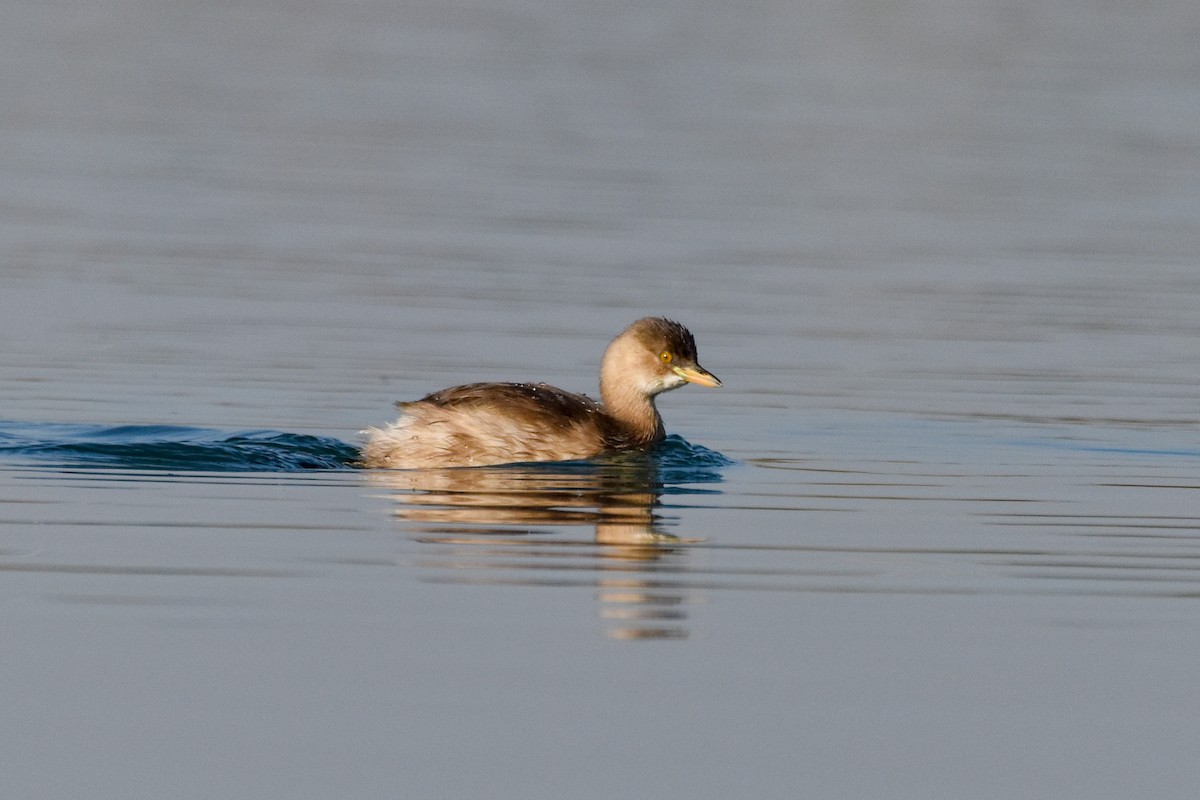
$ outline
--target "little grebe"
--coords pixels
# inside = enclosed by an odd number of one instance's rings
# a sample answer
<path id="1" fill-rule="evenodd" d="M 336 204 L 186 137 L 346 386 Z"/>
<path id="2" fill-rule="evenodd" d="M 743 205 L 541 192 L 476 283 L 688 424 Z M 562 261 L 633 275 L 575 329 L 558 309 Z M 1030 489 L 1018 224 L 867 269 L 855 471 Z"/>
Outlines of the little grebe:
<path id="1" fill-rule="evenodd" d="M 386 427 L 366 429 L 367 441 L 362 452 L 364 466 L 375 468 L 430 468 L 493 465 L 504 463 L 585 459 L 609 451 L 639 447 L 665 438 L 664 425 L 654 403 L 655 395 L 689 383 L 710 387 L 721 387 L 721 382 L 699 365 L 693 335 L 681 324 L 661 318 L 644 318 L 630 325 L 607 347 L 601 363 L 600 392 L 603 403 L 544 384 L 512 383 L 475 383 L 441 390 L 415 402 L 400 402 L 401 418 Z"/>

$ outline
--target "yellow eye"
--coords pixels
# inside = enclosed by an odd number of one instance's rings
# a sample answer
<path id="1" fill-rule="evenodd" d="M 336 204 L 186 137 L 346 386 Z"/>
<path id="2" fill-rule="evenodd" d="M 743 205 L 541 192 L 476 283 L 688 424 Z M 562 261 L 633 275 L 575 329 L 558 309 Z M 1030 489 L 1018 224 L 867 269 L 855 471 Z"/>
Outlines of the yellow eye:
<path id="1" fill-rule="evenodd" d="M 663 351 L 660 356 L 661 361 L 665 364 L 667 364 L 671 362 L 673 358 L 671 352 Z"/>

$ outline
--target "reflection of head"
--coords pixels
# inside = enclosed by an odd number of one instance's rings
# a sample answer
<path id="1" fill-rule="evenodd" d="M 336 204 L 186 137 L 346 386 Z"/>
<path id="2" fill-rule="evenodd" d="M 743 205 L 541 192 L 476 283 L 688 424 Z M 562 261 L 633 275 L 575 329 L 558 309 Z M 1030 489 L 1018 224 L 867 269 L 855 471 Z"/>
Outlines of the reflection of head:
<path id="1" fill-rule="evenodd" d="M 662 532 L 662 520 L 655 512 L 662 494 L 705 491 L 685 484 L 721 481 L 719 467 L 730 463 L 723 457 L 672 436 L 652 452 L 629 452 L 594 461 L 454 469 L 367 472 L 370 485 L 393 492 L 397 516 L 416 528 L 422 543 L 440 547 L 419 560 L 423 569 L 440 571 L 431 579 L 455 583 L 574 587 L 593 590 L 609 637 L 624 639 L 685 638 L 689 587 L 677 578 L 690 556 L 687 540 Z M 580 527 L 590 528 L 587 541 L 569 535 Z"/>
<path id="2" fill-rule="evenodd" d="M 620 464 L 554 465 L 378 472 L 369 474 L 371 485 L 395 491 L 396 515 L 421 527 L 423 543 L 450 546 L 446 559 L 422 559 L 426 568 L 454 570 L 452 581 L 537 585 L 546 583 L 597 588 L 602 618 L 617 624 L 606 628 L 606 635 L 619 639 L 686 638 L 682 594 L 650 588 L 653 580 L 643 575 L 665 557 L 678 556 L 680 540 L 658 530 L 653 510 L 659 501 L 653 464 L 646 459 Z M 593 543 L 580 550 L 581 542 L 530 535 L 530 526 L 589 526 Z"/>

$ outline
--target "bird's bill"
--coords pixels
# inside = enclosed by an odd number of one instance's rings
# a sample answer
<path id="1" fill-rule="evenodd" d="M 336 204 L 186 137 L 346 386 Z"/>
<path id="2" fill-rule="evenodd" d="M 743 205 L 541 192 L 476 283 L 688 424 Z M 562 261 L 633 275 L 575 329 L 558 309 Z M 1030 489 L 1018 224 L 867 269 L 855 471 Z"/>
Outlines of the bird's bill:
<path id="1" fill-rule="evenodd" d="M 673 371 L 687 382 L 696 384 L 702 386 L 714 388 L 722 386 L 722 382 L 714 375 L 705 370 L 697 364 L 692 366 L 677 366 L 673 368 Z"/>

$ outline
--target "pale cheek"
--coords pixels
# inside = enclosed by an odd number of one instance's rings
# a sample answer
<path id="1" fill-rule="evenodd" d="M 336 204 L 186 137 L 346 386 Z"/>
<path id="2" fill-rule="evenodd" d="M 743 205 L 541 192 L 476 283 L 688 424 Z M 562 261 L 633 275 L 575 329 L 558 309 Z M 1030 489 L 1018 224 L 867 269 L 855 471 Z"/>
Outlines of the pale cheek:
<path id="1" fill-rule="evenodd" d="M 673 389 L 682 385 L 687 382 L 681 377 L 674 373 L 667 373 L 654 382 L 658 390 L 663 391 Z"/>

